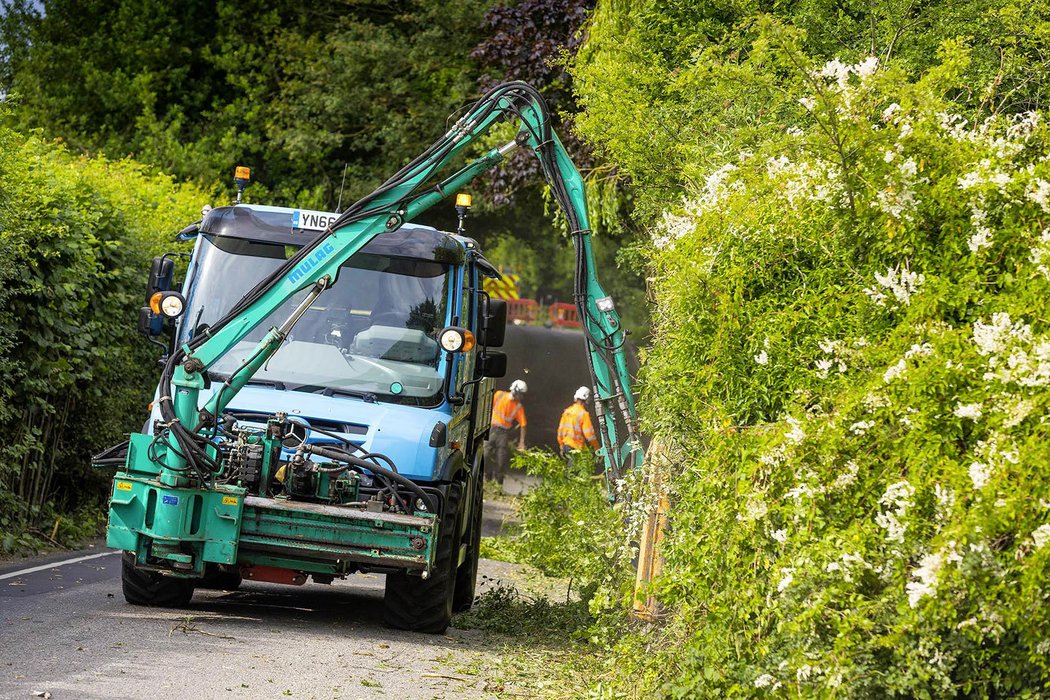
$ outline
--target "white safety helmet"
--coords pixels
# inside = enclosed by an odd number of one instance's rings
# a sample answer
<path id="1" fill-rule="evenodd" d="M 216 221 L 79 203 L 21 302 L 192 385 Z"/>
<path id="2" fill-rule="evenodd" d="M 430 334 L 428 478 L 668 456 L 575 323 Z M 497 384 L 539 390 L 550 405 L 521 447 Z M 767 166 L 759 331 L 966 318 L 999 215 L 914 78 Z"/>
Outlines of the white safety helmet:
<path id="1" fill-rule="evenodd" d="M 576 391 L 574 395 L 574 400 L 581 401 L 585 402 L 590 400 L 591 396 L 591 389 L 585 386 L 580 386 Z"/>
<path id="2" fill-rule="evenodd" d="M 510 386 L 510 390 L 512 393 L 523 394 L 527 393 L 528 389 L 527 385 L 522 379 L 517 379 L 512 382 Z"/>

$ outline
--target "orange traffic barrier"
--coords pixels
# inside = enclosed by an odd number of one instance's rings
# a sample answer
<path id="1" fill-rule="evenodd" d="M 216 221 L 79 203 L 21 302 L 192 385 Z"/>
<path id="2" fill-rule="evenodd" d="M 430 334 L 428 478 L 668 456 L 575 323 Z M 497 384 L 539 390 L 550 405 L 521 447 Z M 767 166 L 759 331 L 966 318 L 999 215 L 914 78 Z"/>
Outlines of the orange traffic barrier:
<path id="1" fill-rule="evenodd" d="M 506 299 L 507 307 L 507 317 L 510 322 L 519 321 L 523 323 L 536 323 L 539 319 L 539 306 L 536 300 L 530 299 Z"/>
<path id="2" fill-rule="evenodd" d="M 565 327 L 572 327 L 576 328 L 580 327 L 580 322 L 576 306 L 568 303 L 557 302 L 550 305 L 549 310 L 549 320 L 554 326 Z"/>

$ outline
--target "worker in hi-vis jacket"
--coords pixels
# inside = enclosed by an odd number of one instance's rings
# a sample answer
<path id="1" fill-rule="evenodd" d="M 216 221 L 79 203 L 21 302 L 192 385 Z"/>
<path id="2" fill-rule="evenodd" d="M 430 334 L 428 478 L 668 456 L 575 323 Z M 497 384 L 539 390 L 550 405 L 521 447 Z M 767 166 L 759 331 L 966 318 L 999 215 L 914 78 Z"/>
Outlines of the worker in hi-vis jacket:
<path id="1" fill-rule="evenodd" d="M 569 458 L 572 452 L 580 450 L 589 445 L 592 450 L 597 450 L 599 446 L 587 406 L 591 396 L 591 391 L 588 387 L 580 386 L 574 394 L 574 402 L 562 414 L 558 428 L 557 439 L 560 452 L 563 457 Z"/>
<path id="2" fill-rule="evenodd" d="M 496 391 L 494 395 L 490 432 L 487 446 L 486 465 L 487 478 L 493 479 L 502 484 L 509 466 L 511 429 L 516 422 L 519 427 L 518 450 L 522 452 L 525 448 L 526 417 L 522 401 L 528 389 L 526 383 L 520 378 L 511 383 L 509 391 Z"/>

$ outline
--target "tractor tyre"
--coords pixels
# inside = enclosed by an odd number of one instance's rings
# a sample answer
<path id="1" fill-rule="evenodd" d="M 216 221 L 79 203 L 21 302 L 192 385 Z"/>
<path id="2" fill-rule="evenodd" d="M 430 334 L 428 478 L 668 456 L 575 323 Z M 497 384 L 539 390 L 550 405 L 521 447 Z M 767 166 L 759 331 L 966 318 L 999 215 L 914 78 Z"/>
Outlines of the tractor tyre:
<path id="1" fill-rule="evenodd" d="M 474 500 L 470 523 L 464 538 L 467 546 L 467 559 L 457 568 L 455 589 L 453 601 L 453 612 L 463 612 L 469 610 L 473 604 L 475 596 L 480 549 L 484 500 L 482 471 L 479 470 L 474 491 Z"/>
<path id="2" fill-rule="evenodd" d="M 384 620 L 388 626 L 400 629 L 431 634 L 443 634 L 451 622 L 460 540 L 458 533 L 458 523 L 462 488 L 460 484 L 451 484 L 449 490 L 440 524 L 435 562 L 429 577 L 425 579 L 402 572 L 387 575 L 384 602 Z"/>
<path id="3" fill-rule="evenodd" d="M 133 555 L 125 551 L 122 560 L 122 589 L 127 602 L 134 605 L 171 608 L 184 607 L 189 603 L 194 591 L 194 580 L 164 576 L 154 572 L 142 570 L 135 567 Z"/>

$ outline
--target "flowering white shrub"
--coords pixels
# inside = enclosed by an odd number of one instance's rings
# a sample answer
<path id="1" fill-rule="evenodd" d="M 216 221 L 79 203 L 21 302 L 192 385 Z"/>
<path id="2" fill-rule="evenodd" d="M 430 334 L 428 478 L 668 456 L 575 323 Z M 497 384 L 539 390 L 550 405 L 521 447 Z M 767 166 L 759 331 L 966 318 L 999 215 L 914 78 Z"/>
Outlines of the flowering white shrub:
<path id="1" fill-rule="evenodd" d="M 851 697 L 989 695 L 1050 682 L 1050 588 L 1050 316 L 1050 158 L 1050 129 L 1041 113 L 974 117 L 941 100 L 934 86 L 950 69 L 917 84 L 871 60 L 826 62 L 808 71 L 799 109 L 805 118 L 767 145 L 712 167 L 692 194 L 656 226 L 651 264 L 661 318 L 645 372 L 650 427 L 684 437 L 687 465 L 675 483 L 677 503 L 666 553 L 668 576 L 654 587 L 680 629 L 696 630 L 680 663 L 702 662 L 722 674 L 689 689 L 714 698 L 747 689 L 761 695 Z"/>

